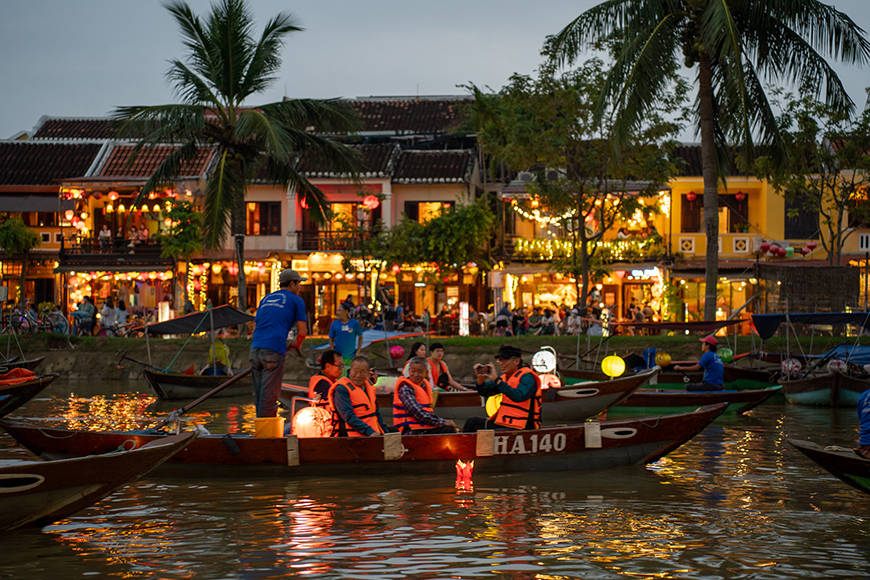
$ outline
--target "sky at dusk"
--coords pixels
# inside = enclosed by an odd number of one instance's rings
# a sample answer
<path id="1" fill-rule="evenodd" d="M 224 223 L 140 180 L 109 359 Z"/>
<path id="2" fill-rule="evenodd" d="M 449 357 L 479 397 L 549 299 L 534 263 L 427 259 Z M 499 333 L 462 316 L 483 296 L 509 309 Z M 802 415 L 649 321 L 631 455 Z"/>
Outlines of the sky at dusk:
<path id="1" fill-rule="evenodd" d="M 542 2 L 507 0 L 441 0 L 437 2 L 416 2 L 404 0 L 251 0 L 258 33 L 268 18 L 284 10 L 296 14 L 306 31 L 289 36 L 279 79 L 252 104 L 271 102 L 286 96 L 311 98 L 466 94 L 458 85 L 471 83 L 501 89 L 513 72 L 532 74 L 541 62 L 540 50 L 546 36 L 557 32 L 598 0 L 549 0 Z M 0 0 L 0 138 L 9 138 L 22 131 L 32 130 L 41 116 L 92 117 L 106 116 L 117 106 L 152 105 L 177 102 L 164 77 L 170 59 L 185 56 L 176 24 L 159 0 Z M 861 108 L 866 101 L 865 87 L 870 86 L 870 69 L 836 67 L 851 96 Z M 842 0 L 834 4 L 867 31 L 870 27 L 870 5 L 867 0 Z M 208 0 L 191 0 L 189 4 L 198 15 L 207 12 Z"/>

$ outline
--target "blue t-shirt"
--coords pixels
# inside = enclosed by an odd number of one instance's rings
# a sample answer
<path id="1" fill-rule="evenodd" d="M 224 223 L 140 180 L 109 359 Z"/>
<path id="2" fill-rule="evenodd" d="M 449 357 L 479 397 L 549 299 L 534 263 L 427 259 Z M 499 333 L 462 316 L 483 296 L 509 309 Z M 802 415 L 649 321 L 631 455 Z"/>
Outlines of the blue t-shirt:
<path id="1" fill-rule="evenodd" d="M 332 322 L 329 330 L 328 337 L 333 341 L 335 349 L 346 359 L 355 355 L 358 344 L 358 337 L 362 335 L 362 329 L 360 323 L 354 319 L 349 319 L 345 324 L 337 319 Z"/>
<path id="2" fill-rule="evenodd" d="M 870 445 L 870 390 L 865 390 L 859 397 L 857 404 L 857 411 L 860 422 L 860 428 L 858 444 L 861 445 Z"/>
<path id="3" fill-rule="evenodd" d="M 307 322 L 304 300 L 300 297 L 286 289 L 281 289 L 268 295 L 260 301 L 255 320 L 255 328 L 252 340 L 251 348 L 262 348 L 271 350 L 282 355 L 286 355 L 288 334 L 296 322 Z"/>
<path id="4" fill-rule="evenodd" d="M 724 384 L 724 366 L 719 355 L 709 350 L 703 354 L 698 363 L 704 369 L 703 382 L 713 385 L 720 385 Z"/>

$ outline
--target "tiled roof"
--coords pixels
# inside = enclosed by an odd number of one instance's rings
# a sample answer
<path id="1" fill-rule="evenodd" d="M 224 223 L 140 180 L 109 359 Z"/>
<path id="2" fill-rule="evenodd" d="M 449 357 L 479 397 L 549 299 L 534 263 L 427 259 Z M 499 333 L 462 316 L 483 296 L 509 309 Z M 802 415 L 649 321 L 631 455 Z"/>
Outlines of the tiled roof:
<path id="1" fill-rule="evenodd" d="M 393 180 L 399 183 L 459 183 L 468 181 L 472 162 L 474 158 L 471 150 L 422 151 L 404 150 L 395 172 Z"/>
<path id="2" fill-rule="evenodd" d="M 361 99 L 349 101 L 351 105 L 358 111 L 363 121 L 363 132 L 392 133 L 396 134 L 433 133 L 447 133 L 457 129 L 467 121 L 459 105 L 471 100 L 454 97 L 440 99 L 426 98 L 420 99 Z"/>
<path id="3" fill-rule="evenodd" d="M 351 147 L 359 151 L 362 156 L 365 167 L 362 177 L 387 177 L 392 171 L 396 157 L 399 153 L 399 145 L 387 143 L 385 144 L 363 145 L 352 145 Z M 325 166 L 322 159 L 318 159 L 314 154 L 307 154 L 302 156 L 297 165 L 297 171 L 309 177 L 318 177 L 335 176 Z"/>
<path id="4" fill-rule="evenodd" d="M 0 141 L 0 186 L 18 185 L 37 186 L 59 186 L 59 180 L 68 177 L 85 175 L 103 146 L 97 143 L 72 144 L 68 143 L 40 143 L 29 141 Z"/>
<path id="5" fill-rule="evenodd" d="M 109 119 L 61 118 L 43 118 L 32 139 L 47 139 L 56 140 L 65 139 L 69 140 L 74 139 L 90 140 L 115 138 L 116 130 Z"/>
<path id="6" fill-rule="evenodd" d="M 115 146 L 111 152 L 108 159 L 98 174 L 101 177 L 139 177 L 148 178 L 158 166 L 175 148 L 167 146 L 161 146 L 149 148 L 143 148 L 136 157 L 135 161 L 128 167 L 127 162 L 134 148 L 133 146 Z M 194 161 L 183 164 L 179 173 L 181 177 L 203 176 L 215 150 L 208 148 L 200 148 Z"/>

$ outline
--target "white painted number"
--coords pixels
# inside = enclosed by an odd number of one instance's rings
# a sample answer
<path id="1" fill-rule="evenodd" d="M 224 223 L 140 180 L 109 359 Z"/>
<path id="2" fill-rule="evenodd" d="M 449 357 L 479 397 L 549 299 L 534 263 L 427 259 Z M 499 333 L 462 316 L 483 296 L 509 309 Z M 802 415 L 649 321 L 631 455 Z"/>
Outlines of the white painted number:
<path id="1" fill-rule="evenodd" d="M 508 450 L 508 437 L 504 436 L 496 436 L 495 440 L 494 451 L 494 455 L 517 454 L 526 454 L 560 452 L 565 449 L 567 439 L 565 433 L 557 433 L 553 435 L 548 433 L 541 436 L 537 434 L 530 434 L 528 443 L 523 435 L 517 435 L 514 440 L 512 446 Z"/>

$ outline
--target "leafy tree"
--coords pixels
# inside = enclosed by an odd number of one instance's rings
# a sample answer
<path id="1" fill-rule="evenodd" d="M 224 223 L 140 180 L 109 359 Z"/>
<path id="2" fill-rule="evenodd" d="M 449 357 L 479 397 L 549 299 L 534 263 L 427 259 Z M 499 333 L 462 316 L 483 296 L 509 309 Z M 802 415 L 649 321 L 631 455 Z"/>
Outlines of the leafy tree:
<path id="1" fill-rule="evenodd" d="M 862 30 L 846 15 L 817 0 L 609 0 L 583 13 L 546 42 L 545 51 L 558 64 L 574 62 L 584 48 L 595 48 L 612 41 L 618 48 L 599 103 L 598 118 L 602 118 L 608 106 L 616 107 L 615 134 L 617 147 L 625 142 L 667 91 L 670 72 L 681 62 L 697 71 L 698 96 L 694 110 L 694 122 L 701 139 L 704 186 L 704 219 L 707 242 L 706 261 L 705 319 L 715 318 L 718 271 L 718 180 L 725 181 L 729 143 L 741 145 L 741 158 L 745 165 L 754 158 L 754 140 L 780 154 L 785 148 L 760 78 L 807 82 L 815 98 L 825 91 L 826 101 L 832 108 L 850 110 L 854 105 L 825 57 L 860 64 L 870 61 L 870 43 L 864 38 Z"/>
<path id="2" fill-rule="evenodd" d="M 21 267 L 17 301 L 23 308 L 25 299 L 25 282 L 30 253 L 34 248 L 41 245 L 41 239 L 39 235 L 25 225 L 20 215 L 12 215 L 5 213 L 0 213 L 0 247 L 8 257 L 21 260 Z"/>
<path id="3" fill-rule="evenodd" d="M 770 179 L 777 192 L 803 209 L 818 215 L 826 234 L 821 236 L 821 244 L 828 254 L 830 265 L 840 265 L 844 243 L 854 230 L 849 223 L 867 224 L 870 219 L 870 201 L 867 196 L 870 189 L 870 107 L 856 117 L 846 110 L 832 107 L 812 97 L 811 91 L 804 89 L 799 97 L 785 93 L 780 120 L 788 153 L 788 163 L 783 167 L 774 167 L 767 157 L 758 158 L 757 165 L 760 177 Z M 781 96 L 783 91 L 777 90 L 776 95 Z"/>
<path id="4" fill-rule="evenodd" d="M 647 181 L 646 190 L 653 195 L 676 170 L 666 156 L 667 146 L 682 126 L 677 121 L 665 119 L 677 112 L 686 94 L 686 86 L 673 76 L 672 93 L 633 132 L 631 144 L 622 146 L 619 158 L 614 156 L 610 124 L 597 118 L 598 99 L 605 81 L 603 61 L 591 59 L 578 68 L 560 75 L 551 64 L 545 65 L 537 78 L 515 74 L 498 94 L 487 94 L 471 84 L 475 100 L 471 107 L 479 139 L 484 151 L 517 169 L 534 171 L 535 180 L 527 186 L 546 210 L 537 210 L 551 227 L 560 227 L 568 237 L 572 250 L 564 256 L 554 255 L 551 268 L 574 277 L 579 302 L 584 305 L 595 264 L 595 257 L 604 234 L 618 221 L 641 209 L 637 196 L 627 193 L 627 182 L 641 177 Z"/>
<path id="5" fill-rule="evenodd" d="M 161 219 L 168 220 L 168 226 L 153 237 L 161 242 L 161 256 L 170 257 L 177 261 L 186 261 L 202 251 L 202 239 L 201 214 L 192 203 L 184 200 L 177 199 L 166 209 L 161 212 Z M 184 283 L 176 276 L 176 284 L 181 291 L 176 293 L 176 301 L 183 300 L 184 292 Z M 177 302 L 176 307 L 181 306 Z"/>
<path id="6" fill-rule="evenodd" d="M 296 159 L 305 154 L 333 172 L 356 180 L 362 160 L 355 150 L 321 135 L 354 133 L 360 126 L 357 114 L 347 103 L 337 100 L 298 99 L 253 106 L 245 102 L 273 81 L 280 67 L 284 37 L 302 30 L 293 16 L 284 12 L 269 20 L 259 36 L 255 34 L 252 16 L 243 0 L 220 0 L 203 20 L 185 3 L 177 0 L 165 5 L 181 29 L 187 53 L 186 61 L 172 60 L 167 76 L 183 104 L 119 107 L 113 116 L 121 124 L 120 135 L 140 138 L 130 162 L 142 148 L 164 144 L 177 145 L 143 186 L 136 203 L 153 190 L 183 174 L 184 168 L 204 148 L 214 148 L 216 160 L 207 181 L 203 218 L 204 244 L 209 248 L 221 247 L 229 224 L 234 237 L 239 269 L 238 280 L 239 307 L 245 309 L 244 238 L 246 231 L 245 193 L 251 181 L 293 188 L 315 220 L 323 223 L 330 211 L 324 194 L 296 170 Z"/>

